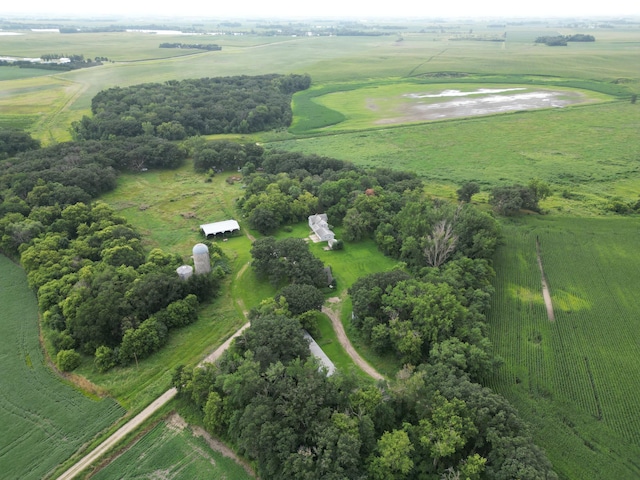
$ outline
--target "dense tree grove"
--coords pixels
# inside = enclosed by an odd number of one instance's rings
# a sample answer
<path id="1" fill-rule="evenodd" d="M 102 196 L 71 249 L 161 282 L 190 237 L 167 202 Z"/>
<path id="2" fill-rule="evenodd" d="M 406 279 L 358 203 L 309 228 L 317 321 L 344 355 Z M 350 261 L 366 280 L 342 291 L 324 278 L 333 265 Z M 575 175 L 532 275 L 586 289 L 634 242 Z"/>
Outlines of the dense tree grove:
<path id="1" fill-rule="evenodd" d="M 270 234 L 280 226 L 305 220 L 313 213 L 326 212 L 332 225 L 344 224 L 346 228 L 345 239 L 356 240 L 370 235 L 387 216 L 387 210 L 398 210 L 403 202 L 402 192 L 421 188 L 421 181 L 413 174 L 385 169 L 368 171 L 347 162 L 315 155 L 305 155 L 294 152 L 269 151 L 256 156 L 242 168 L 247 186 L 245 193 L 238 203 L 250 226 L 264 234 Z M 350 218 L 347 213 L 355 206 L 361 210 L 353 210 Z"/>
<path id="2" fill-rule="evenodd" d="M 489 202 L 497 212 L 503 215 L 513 215 L 523 209 L 536 212 L 540 212 L 539 201 L 545 199 L 551 194 L 551 190 L 548 184 L 538 179 L 534 178 L 525 186 L 518 184 L 497 187 L 493 188 L 490 195 Z"/>
<path id="3" fill-rule="evenodd" d="M 0 160 L 13 156 L 21 152 L 38 149 L 40 145 L 38 141 L 34 139 L 28 134 L 19 130 L 0 128 Z"/>
<path id="4" fill-rule="evenodd" d="M 394 380 L 373 385 L 362 385 L 353 377 L 339 372 L 328 378 L 309 351 L 298 322 L 285 316 L 269 314 L 254 319 L 251 326 L 232 346 L 217 363 L 191 369 L 180 367 L 174 373 L 173 382 L 182 397 L 192 402 L 201 411 L 206 429 L 235 445 L 241 454 L 254 461 L 260 478 L 295 479 L 439 479 L 449 472 L 456 478 L 481 479 L 557 479 L 543 452 L 533 444 L 530 433 L 513 408 L 501 397 L 471 381 L 466 374 L 443 363 L 428 364 L 402 369 Z"/>
<path id="5" fill-rule="evenodd" d="M 258 277 L 267 279 L 275 286 L 285 283 L 312 285 L 319 288 L 326 287 L 328 283 L 323 263 L 312 254 L 304 240 L 297 238 L 287 238 L 280 240 L 270 237 L 256 239 L 251 248 L 252 266 Z"/>
<path id="6" fill-rule="evenodd" d="M 142 247 L 140 235 L 104 203 L 90 203 L 93 198 L 115 187 L 118 170 L 149 168 L 172 168 L 181 164 L 187 155 L 185 150 L 162 139 L 147 137 L 64 143 L 37 150 L 38 144 L 12 132 L 1 138 L 13 140 L 5 152 L 23 151 L 0 162 L 0 251 L 20 260 L 27 273 L 29 284 L 36 291 L 45 329 L 59 355 L 57 360 L 61 369 L 74 369 L 79 360 L 75 349 L 87 354 L 96 354 L 96 367 L 101 370 L 142 358 L 158 349 L 166 339 L 168 329 L 185 325 L 197 319 L 197 302 L 215 294 L 219 280 L 228 268 L 221 250 L 211 247 L 214 272 L 210 275 L 192 277 L 187 283 L 180 280 L 174 271 L 182 262 L 181 257 L 153 250 L 147 255 Z"/>
<path id="7" fill-rule="evenodd" d="M 247 133 L 290 126 L 292 115 L 290 103 L 292 94 L 310 87 L 310 76 L 289 74 L 285 75 L 242 76 L 193 79 L 179 81 L 171 80 L 164 83 L 149 83 L 123 88 L 117 87 L 99 92 L 92 100 L 92 117 L 85 117 L 73 124 L 74 134 L 77 139 L 92 140 L 102 140 L 117 136 L 133 137 L 147 133 L 170 139 L 178 139 L 199 134 L 204 135 L 223 133 Z"/>
<path id="8" fill-rule="evenodd" d="M 535 43 L 543 43 L 549 46 L 567 46 L 568 42 L 595 42 L 596 40 L 593 35 L 583 34 L 576 34 L 572 35 L 543 36 L 535 38 Z"/>

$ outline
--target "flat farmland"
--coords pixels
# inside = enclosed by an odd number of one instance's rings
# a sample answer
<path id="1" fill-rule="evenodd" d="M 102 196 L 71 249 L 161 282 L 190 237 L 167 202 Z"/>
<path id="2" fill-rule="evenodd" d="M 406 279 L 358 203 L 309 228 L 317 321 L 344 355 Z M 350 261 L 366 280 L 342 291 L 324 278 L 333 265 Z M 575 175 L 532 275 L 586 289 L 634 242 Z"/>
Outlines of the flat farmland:
<path id="1" fill-rule="evenodd" d="M 0 304 L 2 311 L 0 318 L 4 339 L 0 344 L 0 356 L 3 366 L 3 373 L 0 377 L 0 423 L 2 427 L 2 435 L 0 439 L 0 470 L 4 479 L 40 479 L 45 477 L 80 448 L 126 413 L 116 402 L 110 399 L 89 398 L 54 374 L 46 363 L 38 339 L 38 314 L 36 298 L 28 287 L 24 271 L 4 256 L 0 256 Z"/>
<path id="2" fill-rule="evenodd" d="M 496 259 L 496 290 L 489 316 L 490 334 L 496 352 L 505 363 L 488 385 L 510 400 L 533 425 L 537 440 L 546 450 L 556 469 L 566 478 L 637 478 L 640 471 L 640 419 L 637 415 L 640 405 L 637 387 L 640 383 L 640 358 L 637 353 L 640 342 L 640 301 L 637 292 L 640 287 L 640 257 L 636 254 L 640 223 L 639 218 L 589 218 L 577 219 L 540 217 L 521 220 L 505 225 L 505 244 L 499 250 Z M 542 298 L 541 275 L 537 262 L 536 239 L 540 242 L 541 257 L 552 300 L 555 321 L 550 321 Z"/>
<path id="3" fill-rule="evenodd" d="M 640 144 L 635 140 L 640 129 L 640 107 L 629 102 L 606 103 L 465 119 L 425 123 L 418 125 L 368 129 L 356 132 L 331 134 L 273 142 L 267 145 L 275 148 L 312 153 L 343 159 L 365 167 L 388 167 L 415 172 L 427 182 L 430 193 L 453 198 L 459 185 L 467 181 L 477 181 L 485 191 L 497 185 L 526 182 L 535 177 L 541 178 L 552 186 L 554 196 L 542 205 L 560 214 L 601 214 L 611 199 L 619 196 L 629 201 L 637 201 L 640 184 Z"/>
<path id="4" fill-rule="evenodd" d="M 254 478 L 233 460 L 213 450 L 202 436 L 196 436 L 188 426 L 178 417 L 173 415 L 166 421 L 160 422 L 136 442 L 91 477 L 96 480 L 117 478 L 121 480 L 147 478 L 178 478 L 193 479 L 212 478 L 242 480 Z"/>

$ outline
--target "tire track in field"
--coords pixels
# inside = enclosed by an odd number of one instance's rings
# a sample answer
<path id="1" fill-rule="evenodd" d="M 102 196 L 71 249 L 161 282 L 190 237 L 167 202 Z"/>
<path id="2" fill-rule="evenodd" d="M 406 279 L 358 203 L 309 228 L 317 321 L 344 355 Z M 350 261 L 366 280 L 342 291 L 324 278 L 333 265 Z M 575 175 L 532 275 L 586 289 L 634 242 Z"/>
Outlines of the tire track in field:
<path id="1" fill-rule="evenodd" d="M 545 304 L 549 321 L 554 322 L 555 320 L 554 312 L 552 302 L 548 285 L 547 280 L 545 275 L 541 258 L 541 254 L 540 243 L 538 237 L 536 237 L 536 244 L 537 260 L 541 275 L 542 289 L 543 297 Z"/>
<path id="2" fill-rule="evenodd" d="M 424 65 L 430 62 L 435 58 L 445 53 L 448 49 L 447 50 L 446 48 L 441 51 L 440 52 L 435 54 L 430 57 L 425 61 L 419 64 L 415 67 L 408 73 L 407 77 L 410 77 L 414 75 L 415 71 L 422 67 Z"/>

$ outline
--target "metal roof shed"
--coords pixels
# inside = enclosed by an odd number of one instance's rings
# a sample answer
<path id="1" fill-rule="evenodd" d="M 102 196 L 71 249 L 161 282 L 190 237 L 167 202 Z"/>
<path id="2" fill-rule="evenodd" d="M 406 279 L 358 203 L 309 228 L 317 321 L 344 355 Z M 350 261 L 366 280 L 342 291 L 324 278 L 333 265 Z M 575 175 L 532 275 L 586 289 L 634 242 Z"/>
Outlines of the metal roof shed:
<path id="1" fill-rule="evenodd" d="M 200 228 L 207 237 L 211 235 L 214 236 L 221 233 L 228 233 L 240 230 L 240 226 L 236 220 L 228 220 L 224 221 L 200 225 Z"/>

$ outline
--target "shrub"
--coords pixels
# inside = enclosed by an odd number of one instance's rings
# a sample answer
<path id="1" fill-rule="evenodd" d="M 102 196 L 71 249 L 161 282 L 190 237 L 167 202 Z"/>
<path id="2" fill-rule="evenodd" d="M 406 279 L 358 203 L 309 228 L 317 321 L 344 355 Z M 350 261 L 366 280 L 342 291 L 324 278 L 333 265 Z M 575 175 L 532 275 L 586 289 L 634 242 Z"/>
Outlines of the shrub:
<path id="1" fill-rule="evenodd" d="M 80 354 L 71 348 L 70 350 L 60 350 L 57 355 L 56 360 L 57 365 L 60 370 L 65 372 L 72 371 L 80 365 Z"/>

